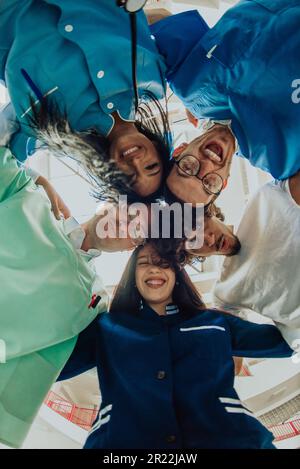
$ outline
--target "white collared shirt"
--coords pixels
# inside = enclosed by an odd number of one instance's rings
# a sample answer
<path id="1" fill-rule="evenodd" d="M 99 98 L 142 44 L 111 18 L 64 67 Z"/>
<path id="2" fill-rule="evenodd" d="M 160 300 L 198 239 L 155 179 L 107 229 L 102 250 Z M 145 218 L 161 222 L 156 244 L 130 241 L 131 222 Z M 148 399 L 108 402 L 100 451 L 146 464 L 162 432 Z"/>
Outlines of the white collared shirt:
<path id="1" fill-rule="evenodd" d="M 216 285 L 214 293 L 216 305 L 236 313 L 243 312 L 247 315 L 254 311 L 275 322 L 286 340 L 293 349 L 294 340 L 300 340 L 300 277 L 299 273 L 300 253 L 300 206 L 295 202 L 290 193 L 288 180 L 269 182 L 261 188 L 248 204 L 238 229 L 237 234 L 241 242 L 242 247 L 239 254 L 225 259 L 220 278 Z"/>
<path id="2" fill-rule="evenodd" d="M 71 217 L 63 221 L 64 229 L 65 234 L 68 236 L 72 244 L 76 250 L 79 250 L 82 255 L 88 256 L 92 259 L 101 255 L 101 251 L 97 249 L 89 249 L 87 252 L 81 249 L 83 242 L 86 236 L 86 234 L 82 227 L 74 217 Z"/>
<path id="3" fill-rule="evenodd" d="M 75 249 L 79 252 L 81 256 L 86 258 L 90 268 L 92 268 L 96 274 L 92 288 L 92 294 L 100 295 L 102 299 L 108 298 L 108 294 L 104 286 L 103 282 L 101 278 L 97 273 L 96 269 L 93 262 L 94 258 L 101 256 L 101 251 L 97 249 L 89 249 L 87 252 L 81 249 L 83 242 L 86 236 L 86 234 L 82 227 L 74 217 L 71 217 L 63 221 L 63 225 L 65 234 L 67 235 Z"/>

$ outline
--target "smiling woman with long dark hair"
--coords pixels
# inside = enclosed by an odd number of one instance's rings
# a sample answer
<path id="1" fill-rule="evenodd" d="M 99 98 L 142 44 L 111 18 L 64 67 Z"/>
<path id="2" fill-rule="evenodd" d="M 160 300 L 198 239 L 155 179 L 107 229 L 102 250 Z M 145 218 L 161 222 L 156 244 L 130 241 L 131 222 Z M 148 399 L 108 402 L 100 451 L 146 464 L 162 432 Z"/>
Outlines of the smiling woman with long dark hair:
<path id="1" fill-rule="evenodd" d="M 102 314 L 80 335 L 76 346 L 59 379 L 68 379 L 97 365 L 102 400 L 100 410 L 85 444 L 85 448 L 134 448 L 157 449 L 196 448 L 273 448 L 273 436 L 240 401 L 234 387 L 234 364 L 232 356 L 263 357 L 287 357 L 292 352 L 275 326 L 250 323 L 219 311 L 206 308 L 199 294 L 181 265 L 180 254 L 171 248 L 166 250 L 160 241 L 138 247 L 130 259 L 112 301 L 109 313 Z"/>
<path id="2" fill-rule="evenodd" d="M 114 0 L 47 1 L 21 0 L 17 1 L 3 0 L 0 4 L 0 76 L 8 90 L 20 128 L 13 138 L 11 146 L 17 158 L 23 161 L 36 147 L 35 138 L 39 139 L 53 154 L 74 158 L 81 163 L 98 187 L 95 194 L 99 198 L 109 198 L 121 194 L 130 196 L 131 200 L 155 196 L 160 193 L 165 177 L 170 151 L 170 132 L 166 110 L 162 104 L 165 99 L 165 66 L 152 38 L 143 12 L 137 13 L 137 51 L 136 69 L 138 96 L 137 101 L 133 81 L 130 17 L 123 8 L 119 8 Z"/>

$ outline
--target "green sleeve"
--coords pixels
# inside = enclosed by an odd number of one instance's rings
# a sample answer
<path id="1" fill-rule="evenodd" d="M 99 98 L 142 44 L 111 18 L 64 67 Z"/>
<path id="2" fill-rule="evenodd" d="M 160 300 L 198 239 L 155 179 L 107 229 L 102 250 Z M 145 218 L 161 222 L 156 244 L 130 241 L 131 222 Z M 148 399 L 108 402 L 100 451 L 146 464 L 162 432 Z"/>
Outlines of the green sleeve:
<path id="1" fill-rule="evenodd" d="M 17 164 L 16 160 L 11 153 L 6 147 L 0 147 L 0 203 L 11 197 L 22 189 L 30 182 L 30 178 L 26 175 L 25 171 L 20 169 Z"/>

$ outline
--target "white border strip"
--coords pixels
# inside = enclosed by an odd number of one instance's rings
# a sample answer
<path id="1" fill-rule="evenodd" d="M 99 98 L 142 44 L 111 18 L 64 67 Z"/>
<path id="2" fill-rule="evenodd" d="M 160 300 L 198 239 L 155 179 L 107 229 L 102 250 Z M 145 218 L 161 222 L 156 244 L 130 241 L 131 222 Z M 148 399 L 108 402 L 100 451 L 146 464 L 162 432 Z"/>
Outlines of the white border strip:
<path id="1" fill-rule="evenodd" d="M 223 397 L 219 397 L 219 399 L 221 403 L 230 404 L 235 404 L 242 405 L 242 402 L 238 399 Z"/>
<path id="2" fill-rule="evenodd" d="M 224 327 L 218 326 L 194 326 L 196 327 L 184 328 L 180 328 L 180 331 L 184 332 L 189 331 L 200 330 L 215 329 L 223 331 L 227 331 L 226 330 Z"/>
<path id="3" fill-rule="evenodd" d="M 229 413 L 243 413 L 247 415 L 256 419 L 256 417 L 250 412 L 243 408 L 233 407 L 225 407 L 225 410 Z"/>

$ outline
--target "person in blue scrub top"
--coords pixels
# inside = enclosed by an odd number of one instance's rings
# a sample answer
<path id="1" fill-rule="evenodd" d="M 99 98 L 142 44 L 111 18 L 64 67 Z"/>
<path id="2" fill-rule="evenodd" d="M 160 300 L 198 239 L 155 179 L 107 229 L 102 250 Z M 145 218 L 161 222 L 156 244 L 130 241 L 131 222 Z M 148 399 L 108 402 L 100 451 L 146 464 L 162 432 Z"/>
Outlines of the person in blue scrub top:
<path id="1" fill-rule="evenodd" d="M 160 449 L 195 448 L 273 448 L 273 436 L 241 402 L 234 388 L 234 364 L 232 356 L 243 357 L 288 357 L 292 352 L 275 326 L 250 323 L 220 311 L 206 308 L 188 275 L 178 262 L 179 257 L 159 242 L 151 242 L 136 249 L 131 257 L 112 300 L 110 311 L 95 319 L 87 329 L 80 334 L 74 350 L 59 379 L 68 379 L 97 366 L 102 399 L 101 406 L 85 444 L 84 448 L 129 448 Z"/>
<path id="2" fill-rule="evenodd" d="M 224 14 L 215 26 L 210 29 L 197 11 L 191 11 L 164 18 L 151 26 L 156 44 L 165 61 L 167 68 L 166 77 L 173 91 L 182 101 L 190 113 L 198 119 L 226 120 L 231 122 L 231 128 L 237 138 L 239 146 L 239 154 L 249 160 L 251 164 L 270 173 L 275 179 L 284 180 L 300 171 L 299 142 L 300 114 L 300 62 L 299 58 L 300 44 L 300 0 L 242 0 Z M 183 180 L 176 176 L 173 168 L 172 179 L 167 182 L 170 190 L 183 200 L 190 201 L 191 194 L 196 192 L 193 187 L 183 189 L 180 184 Z M 217 153 L 224 159 L 222 152 L 217 149 Z"/>
<path id="3" fill-rule="evenodd" d="M 36 150 L 38 139 L 57 155 L 70 156 L 81 162 L 95 181 L 99 181 L 99 196 L 108 196 L 110 191 L 129 195 L 135 200 L 135 194 L 145 198 L 160 191 L 168 165 L 170 136 L 166 113 L 159 101 L 165 97 L 164 63 L 157 50 L 143 12 L 137 13 L 137 75 L 139 102 L 136 102 L 132 77 L 132 46 L 129 14 L 113 0 L 86 0 L 82 1 L 60 0 L 39 1 L 29 0 L 2 0 L 0 6 L 0 78 L 7 87 L 20 127 L 11 141 L 12 152 L 21 161 Z"/>

